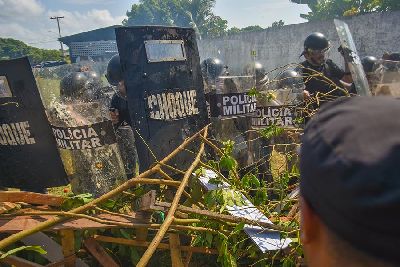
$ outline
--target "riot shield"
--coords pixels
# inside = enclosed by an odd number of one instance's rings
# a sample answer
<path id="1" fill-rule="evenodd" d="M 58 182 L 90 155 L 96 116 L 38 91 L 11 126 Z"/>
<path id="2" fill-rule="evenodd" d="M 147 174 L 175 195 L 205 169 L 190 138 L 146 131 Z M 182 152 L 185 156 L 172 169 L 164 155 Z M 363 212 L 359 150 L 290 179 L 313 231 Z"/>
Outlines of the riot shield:
<path id="1" fill-rule="evenodd" d="M 48 123 L 45 112 L 32 72 L 28 58 L 15 59 L 17 60 L 0 61 L 0 178 L 0 185 L 6 187 L 13 187 L 31 191 L 42 192 L 45 188 L 64 185 L 68 184 L 66 174 L 63 167 L 53 134 Z"/>
<path id="2" fill-rule="evenodd" d="M 372 73 L 367 74 L 368 79 L 371 85 L 371 88 L 373 95 L 377 96 L 381 95 L 385 95 L 397 97 L 400 97 L 400 62 L 396 61 L 380 60 L 375 65 Z"/>
<path id="3" fill-rule="evenodd" d="M 116 29 L 116 37 L 127 95 L 128 104 L 132 121 L 132 126 L 136 135 L 136 145 L 138 152 L 141 171 L 148 169 L 153 163 L 169 154 L 187 138 L 205 126 L 208 122 L 196 37 L 193 29 L 172 27 L 144 26 L 142 27 L 122 27 Z M 191 161 L 192 154 L 183 154 L 170 164 L 185 168 Z M 190 148 L 195 149 L 196 143 Z"/>
<path id="4" fill-rule="evenodd" d="M 252 114 L 250 118 L 252 142 L 249 142 L 255 160 L 267 175 L 263 175 L 265 179 L 272 179 L 272 172 L 275 167 L 271 165 L 273 152 L 281 158 L 281 162 L 285 162 L 278 169 L 283 169 L 284 164 L 289 171 L 293 165 L 297 164 L 297 155 L 296 151 L 297 147 L 294 144 L 298 142 L 298 132 L 303 126 L 303 112 L 302 114 L 304 99 L 303 92 L 305 85 L 301 76 L 295 77 L 289 76 L 297 73 L 292 70 L 287 70 L 278 73 L 274 79 L 268 80 L 263 85 L 257 94 L 257 105 L 256 112 Z M 279 134 L 272 134 L 279 132 Z"/>
<path id="5" fill-rule="evenodd" d="M 344 55 L 349 64 L 349 66 L 358 95 L 366 96 L 370 96 L 371 92 L 369 86 L 364 70 L 362 66 L 360 58 L 357 53 L 356 47 L 352 36 L 348 26 L 345 22 L 334 18 L 334 21 L 340 40 Z"/>
<path id="6" fill-rule="evenodd" d="M 248 117 L 256 111 L 256 104 L 257 100 L 255 95 L 249 94 L 255 87 L 255 76 L 247 75 L 249 76 L 220 76 L 209 90 L 207 97 L 210 107 L 210 113 L 212 125 L 212 133 L 217 140 L 222 141 L 233 140 L 235 143 L 233 154 L 241 166 L 249 166 L 254 162 L 251 153 L 249 153 L 249 121 Z"/>
<path id="7" fill-rule="evenodd" d="M 38 72 L 36 76 L 39 84 L 46 85 L 41 87 L 43 101 L 47 103 L 47 114 L 58 147 L 74 193 L 89 193 L 98 196 L 106 193 L 127 179 L 112 123 L 109 116 L 108 107 L 106 103 L 107 96 L 97 94 L 102 91 L 103 86 L 89 79 L 90 73 L 82 73 L 86 77 L 80 88 L 72 88 L 80 93 L 67 96 L 65 87 L 69 76 L 80 71 L 81 65 L 72 65 L 59 68 L 43 69 Z"/>
<path id="8" fill-rule="evenodd" d="M 261 129 L 273 125 L 281 127 L 285 129 L 290 129 L 302 127 L 301 120 L 297 120 L 301 117 L 301 110 L 304 99 L 303 91 L 305 90 L 305 85 L 301 77 L 296 78 L 290 77 L 286 77 L 284 72 L 279 74 L 277 78 L 273 80 L 266 85 L 263 90 L 259 92 L 259 96 L 257 100 L 257 108 L 255 113 L 251 117 L 251 127 L 254 129 Z"/>

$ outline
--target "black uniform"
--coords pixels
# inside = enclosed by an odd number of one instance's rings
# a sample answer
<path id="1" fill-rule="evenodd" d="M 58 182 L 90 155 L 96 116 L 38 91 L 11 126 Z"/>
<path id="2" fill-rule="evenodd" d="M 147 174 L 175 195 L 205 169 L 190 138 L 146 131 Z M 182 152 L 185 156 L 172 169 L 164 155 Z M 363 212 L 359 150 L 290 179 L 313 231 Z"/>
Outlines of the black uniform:
<path id="1" fill-rule="evenodd" d="M 117 94 L 114 94 L 111 101 L 110 105 L 110 109 L 117 109 L 119 113 L 119 120 L 117 126 L 116 124 L 117 127 L 121 125 L 126 125 L 126 124 L 131 126 L 131 119 L 129 113 L 127 100 L 123 98 Z"/>
<path id="2" fill-rule="evenodd" d="M 311 64 L 307 61 L 301 63 L 302 67 L 300 69 L 305 83 L 306 89 L 311 95 L 316 95 L 318 92 L 338 97 L 347 95 L 340 90 L 335 90 L 336 87 L 344 88 L 340 81 L 345 75 L 345 72 L 332 61 L 328 59 L 323 65 L 319 66 L 315 66 Z M 310 78 L 311 75 L 318 75 L 316 71 L 324 75 Z M 334 84 L 329 81 L 330 79 Z"/>

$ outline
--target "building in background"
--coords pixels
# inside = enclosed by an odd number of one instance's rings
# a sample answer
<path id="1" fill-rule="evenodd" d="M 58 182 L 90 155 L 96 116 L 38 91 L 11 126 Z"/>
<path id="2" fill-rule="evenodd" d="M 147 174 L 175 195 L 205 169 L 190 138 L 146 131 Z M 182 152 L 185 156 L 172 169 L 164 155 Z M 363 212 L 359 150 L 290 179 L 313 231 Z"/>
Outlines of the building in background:
<path id="1" fill-rule="evenodd" d="M 120 25 L 116 25 L 107 27 L 63 37 L 59 40 L 69 47 L 69 53 L 72 64 L 83 60 L 100 61 L 108 61 L 114 54 L 118 53 L 115 34 L 115 28 L 120 27 Z"/>

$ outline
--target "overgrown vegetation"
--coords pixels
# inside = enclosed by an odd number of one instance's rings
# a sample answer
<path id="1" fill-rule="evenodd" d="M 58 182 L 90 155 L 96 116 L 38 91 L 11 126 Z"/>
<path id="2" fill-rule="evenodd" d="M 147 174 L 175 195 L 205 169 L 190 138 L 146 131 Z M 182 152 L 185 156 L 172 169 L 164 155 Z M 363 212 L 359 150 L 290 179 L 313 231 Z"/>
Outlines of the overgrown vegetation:
<path id="1" fill-rule="evenodd" d="M 307 14 L 301 14 L 301 17 L 310 21 L 319 20 L 324 20 L 344 17 L 364 14 L 374 12 L 392 11 L 400 9 L 400 1 L 396 0 L 292 0 L 290 1 L 299 4 L 307 4 L 311 11 Z"/>

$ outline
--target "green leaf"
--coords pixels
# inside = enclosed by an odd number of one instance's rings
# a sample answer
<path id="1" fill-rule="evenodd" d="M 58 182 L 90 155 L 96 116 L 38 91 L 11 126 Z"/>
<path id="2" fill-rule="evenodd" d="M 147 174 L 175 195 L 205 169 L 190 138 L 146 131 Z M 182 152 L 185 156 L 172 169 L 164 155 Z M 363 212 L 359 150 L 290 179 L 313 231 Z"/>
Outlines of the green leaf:
<path id="1" fill-rule="evenodd" d="M 284 129 L 283 128 L 276 125 L 271 125 L 267 127 L 258 131 L 260 135 L 267 139 L 281 135 L 284 131 Z"/>
<path id="2" fill-rule="evenodd" d="M 298 238 L 291 238 L 292 242 L 295 243 L 299 243 L 300 241 L 300 239 Z"/>
<path id="3" fill-rule="evenodd" d="M 294 267 L 296 266 L 293 260 L 289 258 L 285 258 L 287 259 L 284 259 L 282 266 L 283 267 Z"/>
<path id="4" fill-rule="evenodd" d="M 243 176 L 241 180 L 242 185 L 245 189 L 246 188 L 250 187 L 250 176 L 247 174 Z"/>
<path id="5" fill-rule="evenodd" d="M 120 234 L 126 239 L 132 239 L 132 236 L 124 229 L 120 229 Z"/>
<path id="6" fill-rule="evenodd" d="M 244 228 L 245 224 L 246 223 L 242 222 L 240 223 L 234 228 L 234 232 L 236 233 L 242 231 Z"/>
<path id="7" fill-rule="evenodd" d="M 217 178 L 211 178 L 210 180 L 209 178 L 209 183 L 212 184 L 218 185 L 222 184 L 222 181 Z"/>
<path id="8" fill-rule="evenodd" d="M 258 178 L 253 174 L 251 174 L 250 177 L 250 183 L 253 189 L 259 188 L 260 186 L 260 182 Z"/>
<path id="9" fill-rule="evenodd" d="M 231 155 L 233 151 L 234 145 L 234 141 L 230 140 L 226 141 L 225 141 L 221 144 L 223 144 L 222 152 L 223 150 L 224 155 Z"/>
<path id="10" fill-rule="evenodd" d="M 257 206 L 262 205 L 266 203 L 268 199 L 267 193 L 266 193 L 265 189 L 261 189 L 256 192 L 256 196 L 254 198 L 254 204 Z"/>
<path id="11" fill-rule="evenodd" d="M 206 239 L 208 247 L 211 247 L 212 246 L 213 236 L 210 232 L 207 232 L 206 235 Z"/>
<path id="12" fill-rule="evenodd" d="M 130 253 L 130 258 L 133 264 L 135 265 L 139 262 L 140 258 L 140 256 L 136 249 L 132 247 L 129 247 Z"/>
<path id="13" fill-rule="evenodd" d="M 0 257 L 0 259 L 3 259 L 11 255 L 15 254 L 20 251 L 24 250 L 37 252 L 41 254 L 42 255 L 47 254 L 47 250 L 46 252 L 41 246 L 23 246 L 10 250 L 5 253 L 3 253 Z"/>
<path id="14" fill-rule="evenodd" d="M 236 160 L 232 157 L 230 156 L 222 156 L 220 160 L 220 165 L 221 169 L 223 169 L 229 171 L 234 170 L 236 168 L 237 164 Z"/>

